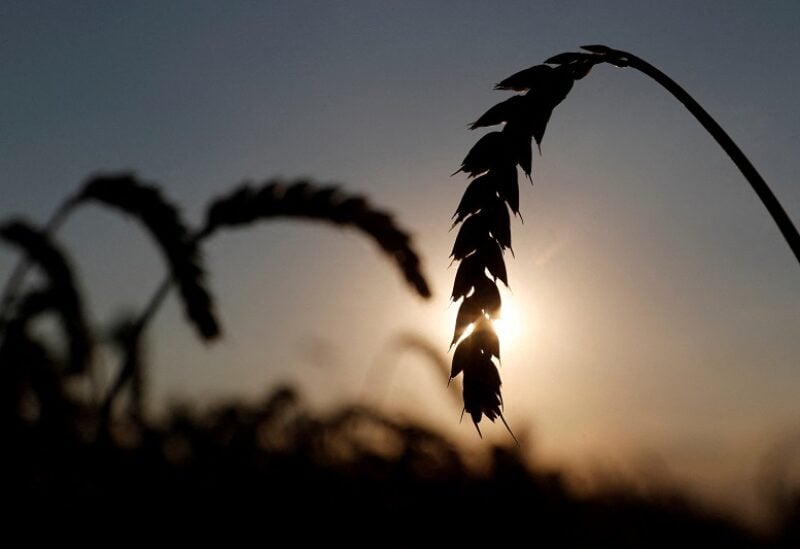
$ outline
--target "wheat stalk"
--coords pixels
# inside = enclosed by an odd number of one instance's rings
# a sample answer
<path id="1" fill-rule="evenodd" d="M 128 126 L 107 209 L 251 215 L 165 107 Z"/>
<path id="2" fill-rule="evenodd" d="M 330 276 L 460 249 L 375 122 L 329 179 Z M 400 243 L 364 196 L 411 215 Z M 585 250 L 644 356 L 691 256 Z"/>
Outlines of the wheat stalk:
<path id="1" fill-rule="evenodd" d="M 583 77 L 591 67 L 593 56 L 582 54 L 574 58 L 547 61 L 559 66 L 540 65 L 519 72 L 497 83 L 494 89 L 526 92 L 514 96 L 492 107 L 468 127 L 474 129 L 504 124 L 502 130 L 488 133 L 481 137 L 468 153 L 456 173 L 464 172 L 472 178 L 454 214 L 454 225 L 460 225 L 451 253 L 452 260 L 460 262 L 456 273 L 451 297 L 453 301 L 460 301 L 451 347 L 457 345 L 453 356 L 450 379 L 463 373 L 464 412 L 468 413 L 480 435 L 479 421 L 485 416 L 492 421 L 499 417 L 508 428 L 502 410 L 501 381 L 496 363 L 500 358 L 500 343 L 491 321 L 500 316 L 501 300 L 497 280 L 509 285 L 502 252 L 512 249 L 509 208 L 513 215 L 520 215 L 517 165 L 532 181 L 532 139 L 540 148 L 546 127 L 553 110 L 566 96 L 576 79 Z"/>
<path id="2" fill-rule="evenodd" d="M 502 130 L 485 134 L 470 150 L 457 173 L 462 171 L 474 178 L 465 192 L 454 215 L 454 225 L 461 225 L 451 255 L 460 264 L 455 277 L 452 299 L 460 302 L 452 344 L 463 338 L 454 352 L 451 377 L 464 373 L 464 408 L 471 416 L 476 426 L 484 414 L 491 420 L 502 416 L 501 382 L 494 360 L 499 358 L 499 343 L 490 320 L 498 317 L 500 302 L 495 280 L 508 284 L 501 251 L 511 248 L 510 219 L 506 206 L 519 215 L 519 198 L 517 184 L 517 165 L 530 179 L 532 174 L 531 141 L 535 141 L 540 150 L 545 130 L 554 108 L 567 96 L 575 81 L 584 78 L 596 64 L 602 63 L 634 68 L 651 77 L 673 94 L 709 132 L 735 163 L 762 201 L 800 263 L 800 234 L 766 183 L 735 143 L 695 100 L 675 82 L 653 66 L 632 54 L 599 45 L 583 46 L 584 52 L 566 52 L 549 58 L 543 63 L 515 73 L 496 85 L 495 89 L 522 92 L 490 108 L 469 127 L 473 129 L 503 124 Z M 464 337 L 470 327 L 474 330 Z"/>
<path id="3" fill-rule="evenodd" d="M 206 220 L 203 227 L 192 239 L 198 243 L 214 235 L 220 229 L 241 227 L 260 221 L 281 217 L 315 219 L 353 227 L 373 238 L 384 252 L 394 260 L 409 283 L 419 295 L 426 298 L 431 295 L 427 282 L 422 272 L 419 258 L 411 245 L 411 237 L 405 231 L 398 227 L 390 215 L 373 207 L 364 197 L 346 194 L 335 186 L 320 186 L 308 181 L 299 181 L 289 184 L 270 180 L 257 187 L 245 183 L 232 191 L 211 201 L 207 209 Z M 172 282 L 172 278 L 166 278 L 157 289 L 134 325 L 138 338 L 168 293 Z M 109 411 L 113 400 L 134 372 L 132 368 L 122 368 L 105 403 L 105 409 Z"/>
<path id="4" fill-rule="evenodd" d="M 219 336 L 220 330 L 214 311 L 213 301 L 206 286 L 204 270 L 197 242 L 191 235 L 176 206 L 169 202 L 155 186 L 140 182 L 130 173 L 104 176 L 97 176 L 89 180 L 72 201 L 73 205 L 93 201 L 119 210 L 136 218 L 146 227 L 161 249 L 169 265 L 172 277 L 179 286 L 187 316 L 204 339 L 210 340 Z"/>
<path id="5" fill-rule="evenodd" d="M 0 225 L 0 238 L 17 248 L 27 256 L 27 260 L 38 266 L 46 276 L 48 283 L 47 289 L 31 292 L 21 299 L 18 305 L 18 316 L 26 319 L 51 308 L 57 311 L 67 340 L 69 354 L 68 365 L 70 373 L 79 373 L 85 370 L 91 358 L 93 344 L 83 308 L 83 302 L 70 263 L 65 254 L 53 240 L 43 231 L 36 228 L 28 222 L 17 218 Z"/>
<path id="6" fill-rule="evenodd" d="M 131 381 L 130 406 L 130 416 L 134 421 L 142 422 L 144 414 L 144 386 L 146 381 L 145 376 L 143 354 L 143 325 L 137 315 L 126 315 L 115 319 L 107 333 L 108 341 L 119 353 L 122 358 L 120 370 L 115 381 L 110 388 L 102 404 L 100 413 L 103 424 L 107 429 L 114 400 L 120 395 L 127 381 Z"/>
<path id="7" fill-rule="evenodd" d="M 422 272 L 419 257 L 412 247 L 410 235 L 397 225 L 391 215 L 372 206 L 364 197 L 346 194 L 335 186 L 318 186 L 305 180 L 287 184 L 271 180 L 256 188 L 244 185 L 210 203 L 203 229 L 193 235 L 182 220 L 178 210 L 155 186 L 140 182 L 130 173 L 92 177 L 75 196 L 64 202 L 43 230 L 37 230 L 22 222 L 10 222 L 2 226 L 1 237 L 24 250 L 29 257 L 17 264 L 2 293 L 0 310 L 1 346 L 8 342 L 8 325 L 23 326 L 28 319 L 50 308 L 57 308 L 61 314 L 71 349 L 70 363 L 73 369 L 85 368 L 91 344 L 83 315 L 80 297 L 66 259 L 49 237 L 77 206 L 91 202 L 96 202 L 133 216 L 145 226 L 159 245 L 170 267 L 170 274 L 157 289 L 140 315 L 117 330 L 115 343 L 122 349 L 123 364 L 102 405 L 102 416 L 108 420 L 115 399 L 128 381 L 140 373 L 139 352 L 143 331 L 168 293 L 173 282 L 179 285 L 188 317 L 205 339 L 216 337 L 219 331 L 210 295 L 205 286 L 204 273 L 199 252 L 199 243 L 221 229 L 241 226 L 276 217 L 289 217 L 324 220 L 338 225 L 353 227 L 372 238 L 400 269 L 406 280 L 420 296 L 430 297 L 430 289 Z M 19 297 L 19 288 L 31 263 L 39 264 L 50 278 L 52 288 L 37 290 Z"/>
<path id="8" fill-rule="evenodd" d="M 257 187 L 245 184 L 228 194 L 214 200 L 208 208 L 205 226 L 200 233 L 200 239 L 211 235 L 221 228 L 247 225 L 257 221 L 280 217 L 291 217 L 321 220 L 344 226 L 351 226 L 372 238 L 386 255 L 391 258 L 402 272 L 406 280 L 421 297 L 428 298 L 432 294 L 422 272 L 419 257 L 412 248 L 409 234 L 397 226 L 391 215 L 374 207 L 362 196 L 345 194 L 338 186 L 319 186 L 309 181 L 300 180 L 289 184 L 278 181 L 268 181 Z"/>
<path id="9" fill-rule="evenodd" d="M 580 47 L 590 53 L 568 52 L 551 58 L 546 62 L 573 62 L 581 58 L 585 64 L 607 63 L 622 68 L 629 67 L 639 71 L 651 78 L 672 94 L 677 100 L 683 104 L 696 119 L 709 133 L 734 163 L 748 182 L 767 210 L 800 264 L 800 234 L 785 210 L 760 174 L 739 147 L 724 130 L 692 96 L 673 80 L 654 66 L 640 58 L 628 52 L 613 49 L 603 45 L 588 45 Z"/>

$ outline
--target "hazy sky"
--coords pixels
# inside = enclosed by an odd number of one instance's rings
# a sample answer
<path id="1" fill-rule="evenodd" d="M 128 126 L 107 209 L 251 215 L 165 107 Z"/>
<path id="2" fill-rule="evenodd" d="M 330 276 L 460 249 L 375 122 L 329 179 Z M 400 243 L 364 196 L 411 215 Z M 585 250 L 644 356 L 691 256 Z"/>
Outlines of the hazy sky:
<path id="1" fill-rule="evenodd" d="M 449 219 L 466 185 L 464 176 L 448 177 L 479 136 L 465 125 L 508 94 L 491 90 L 495 81 L 557 53 L 588 43 L 604 43 L 643 56 L 686 87 L 743 148 L 796 222 L 800 224 L 800 3 L 788 2 L 136 2 L 3 2 L 0 7 L 0 174 L 3 179 L 2 217 L 21 212 L 40 222 L 93 171 L 135 170 L 143 179 L 159 182 L 197 224 L 207 200 L 246 179 L 305 176 L 346 185 L 392 211 L 414 234 L 436 294 L 430 303 L 413 296 L 390 264 L 361 235 L 316 224 L 276 221 L 210 241 L 206 254 L 227 337 L 212 348 L 197 341 L 173 301 L 160 313 L 151 336 L 153 404 L 171 396 L 192 399 L 263 395 L 277 380 L 293 380 L 319 402 L 380 394 L 381 403 L 476 440 L 427 364 L 416 356 L 387 357 L 386 346 L 400 333 L 413 331 L 446 350 L 456 308 L 447 304 L 454 269 L 449 267 Z M 580 82 L 555 112 L 534 165 L 535 185 L 521 188 L 523 223 L 512 224 L 516 258 L 507 260 L 515 308 L 522 320 L 521 334 L 504 345 L 503 375 L 507 416 L 520 432 L 528 429 L 542 459 L 616 460 L 626 456 L 661 456 L 668 469 L 710 485 L 727 470 L 755 478 L 768 447 L 800 426 L 800 267 L 755 195 L 721 150 L 680 105 L 652 82 L 631 71 L 601 65 Z M 89 207 L 70 220 L 59 236 L 72 253 L 97 323 L 142 306 L 163 275 L 162 259 L 137 225 Z M 15 256 L 0 250 L 0 275 L 7 276 Z M 502 439 L 502 427 L 486 428 L 489 437 Z"/>

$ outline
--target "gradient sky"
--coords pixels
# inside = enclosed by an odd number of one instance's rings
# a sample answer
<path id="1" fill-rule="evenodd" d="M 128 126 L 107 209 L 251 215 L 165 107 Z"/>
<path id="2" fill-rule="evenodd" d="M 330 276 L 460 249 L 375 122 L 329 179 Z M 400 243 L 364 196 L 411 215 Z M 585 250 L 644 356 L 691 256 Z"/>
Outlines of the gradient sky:
<path id="1" fill-rule="evenodd" d="M 361 235 L 317 224 L 270 222 L 210 241 L 206 254 L 227 337 L 212 348 L 197 342 L 174 301 L 161 311 L 150 338 L 152 405 L 178 398 L 198 402 L 231 396 L 260 397 L 278 380 L 293 380 L 318 405 L 362 396 L 480 443 L 427 364 L 415 355 L 387 358 L 387 346 L 399 333 L 416 332 L 446 350 L 456 309 L 450 305 L 449 219 L 466 185 L 464 176 L 448 177 L 480 134 L 465 125 L 508 94 L 492 91 L 493 82 L 550 56 L 587 43 L 604 43 L 642 56 L 678 81 L 719 121 L 755 164 L 794 220 L 800 223 L 800 3 L 788 2 L 135 2 L 5 2 L 0 5 L 0 170 L 3 180 L 2 217 L 21 212 L 40 222 L 91 173 L 133 169 L 144 179 L 159 182 L 197 224 L 208 199 L 249 178 L 310 176 L 322 182 L 340 182 L 389 209 L 414 233 L 436 296 L 426 303 L 409 293 L 395 269 Z M 769 448 L 800 428 L 800 267 L 754 193 L 716 144 L 667 92 L 635 72 L 602 65 L 580 82 L 555 112 L 534 165 L 535 185 L 520 191 L 524 222 L 512 226 L 516 257 L 507 261 L 515 306 L 524 324 L 521 335 L 504 346 L 503 376 L 507 417 L 519 432 L 529 431 L 539 459 L 611 464 L 653 461 L 707 491 L 750 491 Z M 97 324 L 142 305 L 163 274 L 161 258 L 137 225 L 94 207 L 70 219 L 59 237 L 74 256 Z M 7 276 L 15 256 L 0 249 L 0 275 Z M 505 440 L 501 425 L 483 429 L 492 440 Z M 384 362 L 396 365 L 382 380 Z"/>

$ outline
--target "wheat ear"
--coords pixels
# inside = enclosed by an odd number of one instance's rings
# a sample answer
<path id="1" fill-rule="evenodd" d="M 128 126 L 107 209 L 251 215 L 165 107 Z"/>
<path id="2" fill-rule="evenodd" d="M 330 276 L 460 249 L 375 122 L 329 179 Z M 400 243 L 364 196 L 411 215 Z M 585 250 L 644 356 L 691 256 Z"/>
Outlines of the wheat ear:
<path id="1" fill-rule="evenodd" d="M 69 261 L 65 254 L 49 235 L 26 221 L 17 218 L 0 225 L 0 238 L 17 248 L 26 255 L 28 261 L 38 266 L 46 276 L 48 287 L 44 290 L 30 293 L 19 302 L 26 317 L 50 308 L 57 311 L 67 340 L 69 356 L 68 363 L 70 373 L 84 372 L 91 358 L 93 344 L 83 307 L 83 301 Z"/>
<path id="2" fill-rule="evenodd" d="M 131 173 L 92 177 L 73 200 L 74 205 L 93 201 L 119 210 L 134 217 L 144 225 L 158 244 L 168 263 L 172 277 L 179 286 L 187 316 L 205 340 L 215 339 L 220 333 L 212 299 L 206 284 L 203 264 L 197 241 L 192 237 L 176 206 L 165 198 L 156 186 L 138 181 Z"/>
<path id="3" fill-rule="evenodd" d="M 570 59 L 562 58 L 521 71 L 501 81 L 494 89 L 524 92 L 495 105 L 468 127 L 475 129 L 503 124 L 502 130 L 488 133 L 481 137 L 468 153 L 456 173 L 463 172 L 472 178 L 454 214 L 454 225 L 460 225 L 451 254 L 452 259 L 459 262 L 450 298 L 460 303 L 451 345 L 457 345 L 453 356 L 450 379 L 463 373 L 464 411 L 469 414 L 480 434 L 478 424 L 484 415 L 492 421 L 499 417 L 508 428 L 502 413 L 503 405 L 500 376 L 497 367 L 500 357 L 500 343 L 491 320 L 500 317 L 501 301 L 497 280 L 509 285 L 503 254 L 504 250 L 512 250 L 510 214 L 519 215 L 518 165 L 532 181 L 532 139 L 539 148 L 554 107 L 566 97 L 576 79 L 585 76 L 592 64 L 594 57 L 588 54 L 579 54 Z"/>
<path id="4" fill-rule="evenodd" d="M 428 298 L 432 294 L 422 272 L 419 257 L 411 246 L 411 238 L 407 232 L 398 227 L 391 215 L 374 207 L 362 196 L 345 194 L 338 186 L 319 186 L 309 181 L 298 181 L 288 184 L 278 181 L 269 181 L 257 187 L 246 184 L 225 195 L 214 200 L 208 208 L 205 226 L 199 234 L 202 239 L 225 227 L 237 227 L 278 217 L 288 217 L 314 219 L 355 228 L 373 239 L 385 254 L 391 258 L 403 274 L 406 280 L 421 297 Z"/>

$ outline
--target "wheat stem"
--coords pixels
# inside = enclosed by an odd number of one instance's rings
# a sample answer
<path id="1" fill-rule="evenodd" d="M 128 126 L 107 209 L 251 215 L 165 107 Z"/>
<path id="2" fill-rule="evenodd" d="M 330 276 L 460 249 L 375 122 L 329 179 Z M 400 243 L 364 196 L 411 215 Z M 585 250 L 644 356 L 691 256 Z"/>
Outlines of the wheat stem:
<path id="1" fill-rule="evenodd" d="M 217 233 L 218 228 L 239 226 L 261 220 L 277 217 L 294 217 L 326 220 L 339 224 L 350 224 L 375 239 L 384 251 L 392 255 L 408 281 L 420 295 L 427 298 L 430 294 L 427 282 L 420 271 L 419 259 L 410 246 L 410 237 L 396 226 L 389 215 L 372 207 L 362 197 L 341 195 L 337 187 L 318 187 L 307 182 L 300 182 L 287 186 L 274 182 L 268 182 L 257 189 L 244 185 L 228 195 L 213 202 L 209 207 L 208 218 L 202 228 L 189 238 L 196 246 Z M 174 282 L 174 277 L 166 276 L 149 299 L 148 303 L 134 324 L 134 329 L 141 335 L 162 304 Z M 104 413 L 109 414 L 114 398 L 134 372 L 123 367 L 119 373 L 104 403 Z"/>
<path id="2" fill-rule="evenodd" d="M 678 84 L 657 68 L 640 58 L 627 52 L 609 48 L 604 56 L 609 57 L 607 61 L 618 66 L 628 66 L 637 70 L 653 79 L 673 95 L 678 101 L 682 103 L 723 149 L 741 172 L 764 205 L 778 227 L 800 264 L 800 234 L 790 218 L 763 178 L 735 142 L 695 99 Z"/>

